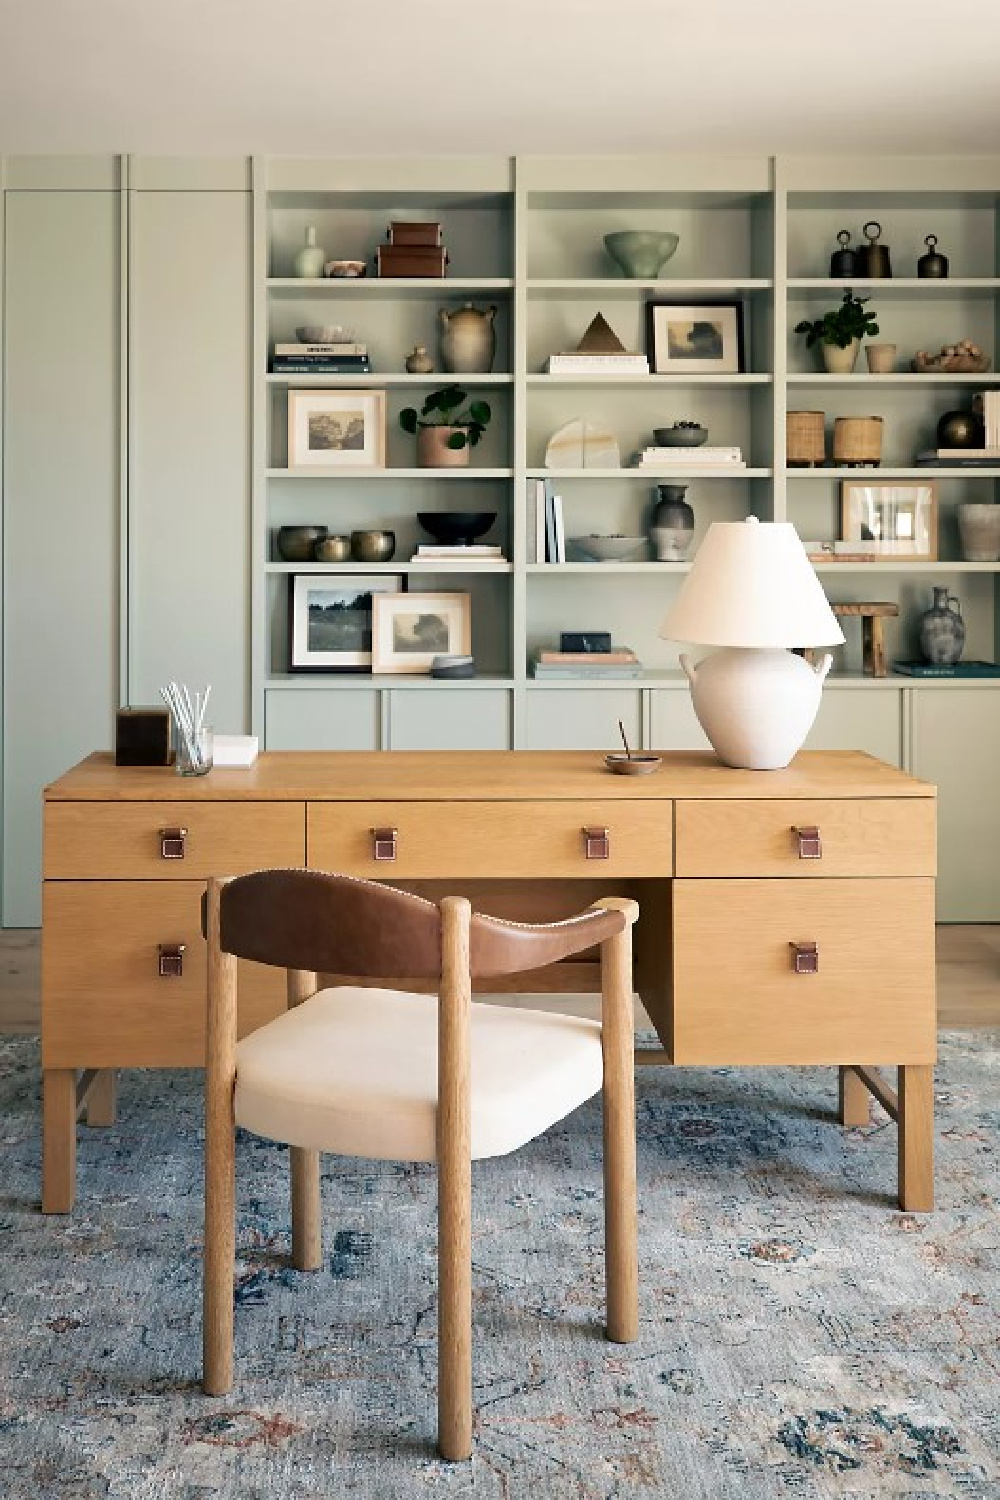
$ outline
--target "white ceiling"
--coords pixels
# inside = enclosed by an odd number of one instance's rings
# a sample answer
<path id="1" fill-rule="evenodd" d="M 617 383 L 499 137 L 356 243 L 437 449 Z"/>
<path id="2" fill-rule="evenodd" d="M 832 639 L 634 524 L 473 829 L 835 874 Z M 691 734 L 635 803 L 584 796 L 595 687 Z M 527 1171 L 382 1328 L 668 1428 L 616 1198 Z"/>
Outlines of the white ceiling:
<path id="1" fill-rule="evenodd" d="M 301 154 L 305 155 L 643 152 L 647 151 L 997 153 L 1000 147 L 1000 0 L 672 0 L 497 0 L 491 5 L 439 0 L 0 0 L 0 153 Z"/>

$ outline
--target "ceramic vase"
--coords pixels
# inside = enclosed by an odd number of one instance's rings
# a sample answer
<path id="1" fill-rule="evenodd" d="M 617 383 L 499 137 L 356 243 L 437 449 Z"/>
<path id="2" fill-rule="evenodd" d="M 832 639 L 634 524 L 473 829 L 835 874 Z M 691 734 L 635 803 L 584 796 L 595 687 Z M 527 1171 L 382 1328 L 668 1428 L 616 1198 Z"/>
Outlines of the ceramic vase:
<path id="1" fill-rule="evenodd" d="M 969 561 L 989 562 L 1000 561 L 1000 505 L 989 502 L 965 502 L 958 505 L 957 509 L 963 559 Z"/>
<path id="2" fill-rule="evenodd" d="M 932 664 L 952 665 L 960 660 L 964 646 L 966 631 L 959 600 L 949 594 L 947 587 L 933 587 L 934 604 L 920 617 L 919 634 L 920 650 L 924 660 Z"/>
<path id="3" fill-rule="evenodd" d="M 439 310 L 441 329 L 440 349 L 443 370 L 454 373 L 489 373 L 492 369 L 495 353 L 495 329 L 494 324 L 497 308 L 493 306 L 480 310 L 469 304 L 457 311 Z"/>
<path id="4" fill-rule="evenodd" d="M 308 226 L 305 232 L 305 243 L 295 256 L 293 266 L 295 276 L 302 278 L 322 278 L 326 255 L 325 249 L 317 245 L 315 226 Z"/>
<path id="5" fill-rule="evenodd" d="M 825 369 L 827 373 L 836 374 L 848 374 L 853 373 L 860 349 L 860 339 L 854 339 L 845 349 L 833 344 L 822 343 L 822 356 Z"/>
<path id="6" fill-rule="evenodd" d="M 434 363 L 432 358 L 428 355 L 426 346 L 417 344 L 412 352 L 405 360 L 405 368 L 408 373 L 415 374 L 428 374 L 434 371 Z"/>
<path id="7" fill-rule="evenodd" d="M 659 561 L 683 561 L 686 557 L 694 536 L 694 511 L 685 498 L 687 485 L 661 484 L 657 487 L 658 500 L 654 510 L 650 535 Z"/>

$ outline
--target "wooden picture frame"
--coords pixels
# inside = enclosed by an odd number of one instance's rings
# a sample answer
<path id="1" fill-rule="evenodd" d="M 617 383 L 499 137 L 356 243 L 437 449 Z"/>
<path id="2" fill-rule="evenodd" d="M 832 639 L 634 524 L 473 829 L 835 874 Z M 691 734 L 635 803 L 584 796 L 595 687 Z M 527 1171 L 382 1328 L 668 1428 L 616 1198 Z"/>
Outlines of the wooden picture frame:
<path id="1" fill-rule="evenodd" d="M 835 547 L 835 555 L 856 555 L 890 561 L 936 561 L 938 553 L 938 521 L 936 484 L 926 481 L 875 482 L 860 479 L 841 481 L 841 542 Z"/>
<path id="2" fill-rule="evenodd" d="M 372 599 L 380 593 L 398 594 L 405 590 L 406 575 L 382 574 L 332 574 L 328 572 L 303 572 L 290 575 L 289 600 L 289 671 L 294 672 L 341 672 L 370 673 L 372 669 Z"/>
<path id="3" fill-rule="evenodd" d="M 372 670 L 376 673 L 415 674 L 429 672 L 434 656 L 441 654 L 471 654 L 471 599 L 469 593 L 436 593 L 412 592 L 407 594 L 378 594 L 373 597 Z"/>
<path id="4" fill-rule="evenodd" d="M 743 304 L 739 300 L 695 303 L 650 298 L 646 303 L 646 350 L 652 374 L 688 375 L 695 374 L 737 374 L 745 371 Z"/>
<path id="5" fill-rule="evenodd" d="M 386 460 L 386 394 L 383 390 L 351 389 L 329 390 L 290 390 L 288 394 L 288 468 L 292 470 L 311 469 L 384 468 Z"/>

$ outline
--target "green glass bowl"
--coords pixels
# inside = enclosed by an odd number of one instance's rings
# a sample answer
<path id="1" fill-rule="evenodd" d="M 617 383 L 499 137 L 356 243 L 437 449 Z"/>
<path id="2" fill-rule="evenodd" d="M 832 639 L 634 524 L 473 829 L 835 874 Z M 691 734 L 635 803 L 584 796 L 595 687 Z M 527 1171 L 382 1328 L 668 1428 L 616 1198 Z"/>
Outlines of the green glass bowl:
<path id="1" fill-rule="evenodd" d="M 653 280 L 657 278 L 663 265 L 674 255 L 679 242 L 679 236 L 671 232 L 625 230 L 604 235 L 604 244 L 610 256 L 628 278 Z"/>

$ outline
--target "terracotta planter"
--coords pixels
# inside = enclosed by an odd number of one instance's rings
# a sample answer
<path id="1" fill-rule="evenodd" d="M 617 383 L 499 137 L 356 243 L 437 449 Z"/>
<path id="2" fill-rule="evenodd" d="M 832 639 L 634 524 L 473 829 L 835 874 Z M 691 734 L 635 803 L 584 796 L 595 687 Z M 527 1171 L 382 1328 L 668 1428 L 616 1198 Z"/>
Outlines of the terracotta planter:
<path id="1" fill-rule="evenodd" d="M 822 354 L 824 366 L 827 372 L 833 374 L 848 374 L 853 372 L 858 356 L 860 348 L 860 339 L 855 339 L 845 349 L 833 344 L 822 344 Z"/>
<path id="2" fill-rule="evenodd" d="M 447 439 L 458 429 L 451 426 L 433 425 L 418 428 L 417 437 L 417 464 L 422 467 L 442 467 L 465 466 L 469 464 L 471 448 L 468 443 L 460 449 L 448 448 Z"/>

